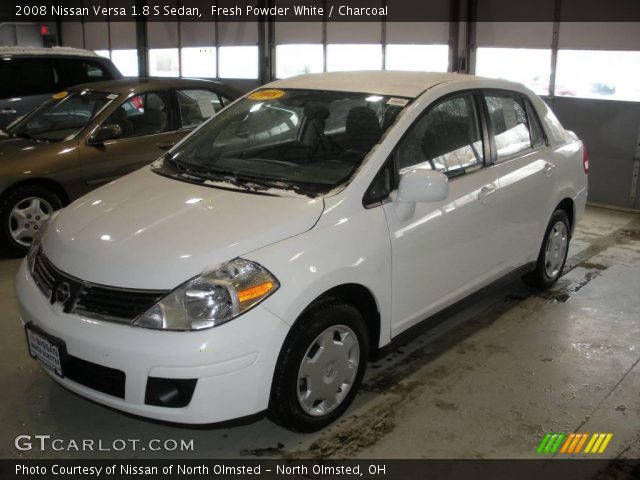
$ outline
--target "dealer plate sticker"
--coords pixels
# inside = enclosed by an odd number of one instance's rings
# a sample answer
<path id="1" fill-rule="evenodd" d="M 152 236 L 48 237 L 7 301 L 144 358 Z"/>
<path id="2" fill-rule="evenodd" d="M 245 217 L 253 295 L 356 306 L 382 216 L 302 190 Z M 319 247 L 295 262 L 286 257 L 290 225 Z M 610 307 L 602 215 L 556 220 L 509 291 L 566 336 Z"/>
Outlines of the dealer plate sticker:
<path id="1" fill-rule="evenodd" d="M 37 359 L 42 365 L 56 373 L 57 375 L 62 376 L 62 369 L 59 348 L 41 336 L 29 329 L 27 329 L 28 342 L 31 355 Z"/>

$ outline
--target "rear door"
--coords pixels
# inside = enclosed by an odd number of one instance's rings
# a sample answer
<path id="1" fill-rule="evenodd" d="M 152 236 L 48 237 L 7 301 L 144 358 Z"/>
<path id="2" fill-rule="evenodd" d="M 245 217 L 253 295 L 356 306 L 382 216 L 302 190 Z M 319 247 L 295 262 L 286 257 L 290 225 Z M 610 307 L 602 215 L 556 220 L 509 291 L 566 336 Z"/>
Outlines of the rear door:
<path id="1" fill-rule="evenodd" d="M 122 102 L 115 110 L 101 125 L 118 125 L 122 132 L 121 138 L 96 145 L 86 142 L 82 149 L 81 156 L 85 173 L 85 187 L 88 191 L 152 162 L 187 133 L 177 130 L 173 103 L 168 90 L 159 90 L 137 95 Z"/>
<path id="2" fill-rule="evenodd" d="M 539 250 L 553 200 L 556 181 L 556 168 L 553 158 L 552 150 L 548 147 L 539 121 L 527 99 L 523 96 L 515 92 L 499 90 L 486 90 L 484 96 L 493 150 L 493 171 L 500 187 L 499 201 L 501 214 L 500 227 L 502 234 L 497 240 L 505 260 L 515 267 L 535 258 Z"/>

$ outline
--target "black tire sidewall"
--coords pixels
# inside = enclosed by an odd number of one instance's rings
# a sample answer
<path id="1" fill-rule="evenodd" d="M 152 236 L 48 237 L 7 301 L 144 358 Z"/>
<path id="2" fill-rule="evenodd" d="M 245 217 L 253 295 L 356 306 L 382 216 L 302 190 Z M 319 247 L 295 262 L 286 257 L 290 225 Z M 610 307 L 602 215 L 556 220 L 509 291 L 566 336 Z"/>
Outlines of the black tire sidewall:
<path id="1" fill-rule="evenodd" d="M 312 308 L 296 322 L 283 346 L 275 373 L 270 404 L 270 416 L 277 423 L 291 430 L 302 432 L 312 432 L 325 427 L 340 417 L 349 406 L 357 393 L 366 369 L 369 345 L 366 323 L 359 311 L 352 306 L 337 302 L 328 302 Z M 309 347 L 319 334 L 333 325 L 345 325 L 352 329 L 359 341 L 360 356 L 358 370 L 355 380 L 347 396 L 335 410 L 321 417 L 315 417 L 308 414 L 301 407 L 298 400 L 298 374 L 301 362 Z"/>
<path id="2" fill-rule="evenodd" d="M 551 217 L 545 233 L 536 266 L 536 282 L 540 288 L 548 288 L 554 284 L 560 277 L 564 268 L 568 254 L 570 241 L 571 229 L 567 215 L 563 210 L 556 210 Z M 557 276 L 553 277 L 549 277 L 546 272 L 545 263 L 545 259 L 546 247 L 553 227 L 560 221 L 564 223 L 567 231 L 567 245 L 562 263 Z"/>
<path id="3" fill-rule="evenodd" d="M 28 184 L 15 187 L 7 192 L 2 198 L 0 202 L 0 238 L 3 249 L 14 255 L 23 255 L 28 251 L 28 247 L 25 247 L 14 240 L 10 232 L 9 221 L 11 212 L 15 206 L 25 199 L 31 197 L 41 198 L 50 204 L 55 211 L 63 207 L 62 201 L 55 193 L 48 189 L 39 185 L 30 185 Z"/>

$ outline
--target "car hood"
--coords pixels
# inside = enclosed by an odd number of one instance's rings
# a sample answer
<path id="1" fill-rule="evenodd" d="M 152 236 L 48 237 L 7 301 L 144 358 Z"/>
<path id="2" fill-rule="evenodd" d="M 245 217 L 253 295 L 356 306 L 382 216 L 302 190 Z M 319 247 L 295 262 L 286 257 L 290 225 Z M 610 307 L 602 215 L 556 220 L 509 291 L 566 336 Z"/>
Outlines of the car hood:
<path id="1" fill-rule="evenodd" d="M 7 136 L 4 132 L 0 136 L 0 162 L 13 159 L 17 156 L 27 154 L 32 155 L 36 150 L 51 149 L 54 144 L 49 142 L 37 141 L 32 139 L 18 138 L 14 138 Z"/>
<path id="2" fill-rule="evenodd" d="M 164 177 L 145 168 L 117 180 L 77 200 L 61 211 L 50 224 L 42 241 L 44 253 L 57 268 L 80 279 L 99 284 L 128 288 L 155 289 L 171 289 L 206 269 L 265 246 L 312 229 L 322 213 L 325 204 L 321 198 L 269 196 L 197 185 Z"/>

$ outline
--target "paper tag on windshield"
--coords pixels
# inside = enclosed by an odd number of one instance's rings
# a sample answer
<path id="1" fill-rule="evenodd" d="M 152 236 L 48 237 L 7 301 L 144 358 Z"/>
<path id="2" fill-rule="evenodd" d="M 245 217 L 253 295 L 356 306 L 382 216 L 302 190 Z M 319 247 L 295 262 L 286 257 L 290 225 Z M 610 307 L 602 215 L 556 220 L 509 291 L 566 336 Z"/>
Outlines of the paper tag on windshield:
<path id="1" fill-rule="evenodd" d="M 260 90 L 253 93 L 247 97 L 251 100 L 259 101 L 263 101 L 274 100 L 283 97 L 286 93 L 282 90 L 276 89 L 263 89 L 265 90 Z"/>
<path id="2" fill-rule="evenodd" d="M 58 100 L 65 98 L 68 94 L 68 92 L 66 91 L 62 91 L 52 95 L 51 99 Z"/>
<path id="3" fill-rule="evenodd" d="M 389 105 L 403 107 L 407 105 L 409 101 L 409 100 L 401 98 L 397 98 L 393 97 L 386 102 L 388 106 Z"/>

